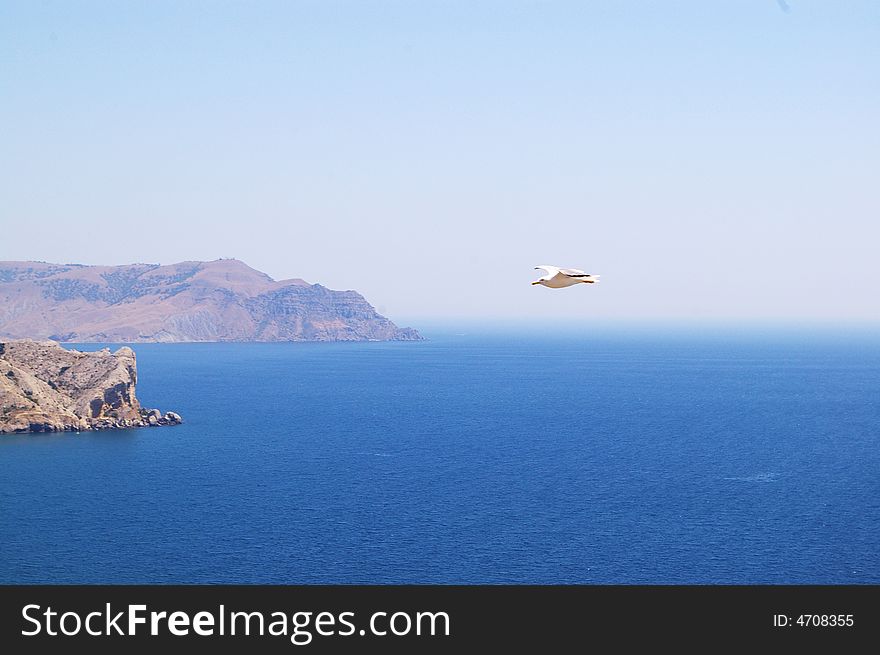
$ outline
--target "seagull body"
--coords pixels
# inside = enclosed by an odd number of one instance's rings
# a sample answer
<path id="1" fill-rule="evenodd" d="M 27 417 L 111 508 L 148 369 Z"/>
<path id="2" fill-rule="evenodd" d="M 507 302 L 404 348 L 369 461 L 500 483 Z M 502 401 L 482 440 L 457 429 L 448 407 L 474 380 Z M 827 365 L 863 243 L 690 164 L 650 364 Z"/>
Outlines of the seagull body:
<path id="1" fill-rule="evenodd" d="M 535 270 L 544 270 L 546 274 L 537 280 L 532 282 L 532 285 L 541 285 L 555 289 L 568 287 L 580 283 L 585 283 L 592 284 L 598 281 L 599 275 L 592 275 L 577 269 L 569 269 L 546 265 L 537 266 Z"/>

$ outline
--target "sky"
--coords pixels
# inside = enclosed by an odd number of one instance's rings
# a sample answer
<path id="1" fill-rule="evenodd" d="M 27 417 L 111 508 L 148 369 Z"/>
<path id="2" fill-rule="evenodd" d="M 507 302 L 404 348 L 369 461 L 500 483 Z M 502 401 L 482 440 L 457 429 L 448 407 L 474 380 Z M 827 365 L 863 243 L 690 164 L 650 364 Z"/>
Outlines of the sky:
<path id="1" fill-rule="evenodd" d="M 880 2 L 743 0 L 719 2 L 449 0 L 236 2 L 65 2 L 0 0 L 0 259 L 98 264 L 157 263 L 236 257 L 278 279 L 298 277 L 336 289 L 356 289 L 391 319 L 564 320 L 880 321 L 880 260 Z M 603 276 L 600 284 L 555 290 L 530 285 L 539 263 L 578 268 Z"/>

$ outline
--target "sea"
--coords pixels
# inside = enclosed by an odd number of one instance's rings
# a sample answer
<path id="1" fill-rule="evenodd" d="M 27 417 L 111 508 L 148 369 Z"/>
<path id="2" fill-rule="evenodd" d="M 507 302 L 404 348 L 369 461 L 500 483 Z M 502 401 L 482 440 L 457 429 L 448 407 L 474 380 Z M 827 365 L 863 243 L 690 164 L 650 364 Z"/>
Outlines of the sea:
<path id="1" fill-rule="evenodd" d="M 0 437 L 0 583 L 253 583 L 828 584 L 880 582 L 880 331 L 788 328 L 545 329 L 454 325 L 425 330 L 427 341 L 408 343 L 239 343 L 135 344 L 139 368 L 138 395 L 143 405 L 178 412 L 186 422 L 175 427 Z M 94 351 L 105 344 L 69 346 Z"/>

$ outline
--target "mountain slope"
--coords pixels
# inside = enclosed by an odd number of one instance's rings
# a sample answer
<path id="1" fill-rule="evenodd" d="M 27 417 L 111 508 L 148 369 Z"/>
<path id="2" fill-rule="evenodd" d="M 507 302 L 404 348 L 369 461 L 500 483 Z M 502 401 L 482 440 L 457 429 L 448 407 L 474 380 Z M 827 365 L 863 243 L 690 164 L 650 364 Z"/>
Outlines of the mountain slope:
<path id="1" fill-rule="evenodd" d="M 47 339 L 66 342 L 309 341 L 420 340 L 417 331 L 398 327 L 381 315 L 357 292 L 332 290 L 297 279 L 277 281 L 237 260 L 227 259 L 208 262 L 189 261 L 171 265 L 137 264 L 110 267 L 34 262 L 0 262 L 0 337 Z"/>

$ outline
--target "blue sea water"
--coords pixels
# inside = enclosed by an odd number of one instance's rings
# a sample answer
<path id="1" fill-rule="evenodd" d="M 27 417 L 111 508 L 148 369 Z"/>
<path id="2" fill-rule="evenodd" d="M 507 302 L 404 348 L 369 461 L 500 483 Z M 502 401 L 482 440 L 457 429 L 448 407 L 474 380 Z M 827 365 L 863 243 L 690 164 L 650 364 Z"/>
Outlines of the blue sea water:
<path id="1" fill-rule="evenodd" d="M 187 422 L 179 427 L 0 438 L 0 583 L 880 583 L 880 337 L 874 335 L 743 332 L 605 332 L 556 336 L 510 331 L 437 331 L 424 343 L 293 344 L 137 344 L 142 404 L 179 412 Z"/>

